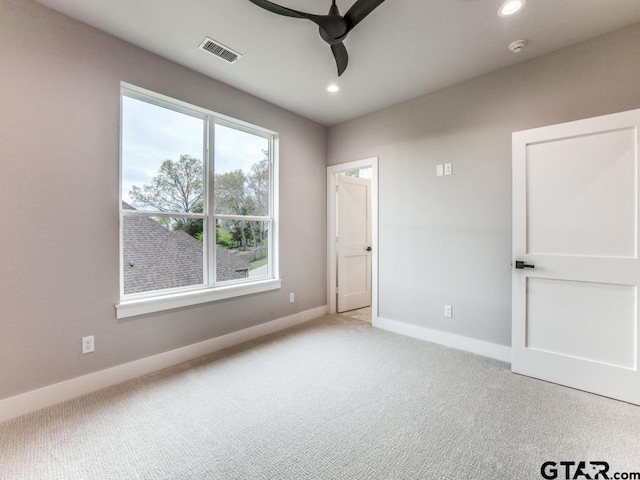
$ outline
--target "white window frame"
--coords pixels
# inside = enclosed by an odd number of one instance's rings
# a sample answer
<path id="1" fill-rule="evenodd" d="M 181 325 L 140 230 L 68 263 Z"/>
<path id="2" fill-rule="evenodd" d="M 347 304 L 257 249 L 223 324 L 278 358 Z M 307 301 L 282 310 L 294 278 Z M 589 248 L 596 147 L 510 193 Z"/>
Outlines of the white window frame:
<path id="1" fill-rule="evenodd" d="M 278 190 L 278 133 L 273 131 L 257 126 L 132 85 L 121 82 L 121 94 L 120 177 L 119 181 L 120 237 L 119 243 L 120 253 L 120 301 L 116 306 L 116 315 L 118 319 L 210 302 L 279 289 L 282 283 L 279 277 L 278 240 Z M 205 204 L 203 214 L 181 214 L 157 212 L 140 212 L 122 209 L 122 97 L 128 97 L 192 116 L 203 119 L 205 124 L 204 141 Z M 202 217 L 206 226 L 204 233 L 205 242 L 204 255 L 204 284 L 200 285 L 124 295 L 123 250 L 123 222 L 124 216 L 143 215 L 147 217 L 170 216 Z M 214 179 L 214 133 L 216 123 L 269 139 L 269 162 L 270 186 L 269 211 L 266 216 L 216 215 L 212 188 Z M 217 219 L 226 220 L 264 221 L 269 223 L 269 275 L 261 277 L 221 282 L 216 282 L 215 261 L 215 225 Z"/>

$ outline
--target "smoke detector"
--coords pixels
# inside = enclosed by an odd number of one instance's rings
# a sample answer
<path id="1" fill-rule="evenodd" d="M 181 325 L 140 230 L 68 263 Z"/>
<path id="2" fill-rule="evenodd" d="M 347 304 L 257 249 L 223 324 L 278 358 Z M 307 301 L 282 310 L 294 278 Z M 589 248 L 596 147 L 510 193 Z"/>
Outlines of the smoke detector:
<path id="1" fill-rule="evenodd" d="M 526 40 L 522 39 L 523 40 L 518 40 L 511 43 L 508 47 L 511 52 L 515 53 L 519 53 L 524 49 L 527 42 Z"/>

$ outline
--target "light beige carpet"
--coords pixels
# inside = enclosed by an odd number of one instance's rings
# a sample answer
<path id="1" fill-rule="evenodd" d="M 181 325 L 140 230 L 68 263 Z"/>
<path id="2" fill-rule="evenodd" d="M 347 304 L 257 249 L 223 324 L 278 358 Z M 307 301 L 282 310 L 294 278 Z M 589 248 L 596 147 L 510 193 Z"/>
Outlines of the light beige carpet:
<path id="1" fill-rule="evenodd" d="M 507 364 L 378 330 L 365 323 L 339 316 L 325 317 L 290 330 L 107 389 L 0 424 L 0 479 L 297 479 L 540 479 L 540 465 L 546 461 L 602 460 L 610 463 L 611 471 L 640 471 L 640 408 L 601 397 L 512 374 Z"/>

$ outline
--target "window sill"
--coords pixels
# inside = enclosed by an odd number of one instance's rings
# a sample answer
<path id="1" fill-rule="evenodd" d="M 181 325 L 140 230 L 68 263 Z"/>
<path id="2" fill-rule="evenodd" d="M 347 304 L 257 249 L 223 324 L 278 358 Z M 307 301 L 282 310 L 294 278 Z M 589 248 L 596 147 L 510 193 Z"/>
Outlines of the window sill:
<path id="1" fill-rule="evenodd" d="M 120 319 L 157 312 L 205 303 L 273 290 L 280 289 L 282 281 L 279 279 L 271 279 L 269 280 L 261 281 L 239 285 L 232 285 L 176 294 L 124 301 L 116 305 L 116 318 Z"/>

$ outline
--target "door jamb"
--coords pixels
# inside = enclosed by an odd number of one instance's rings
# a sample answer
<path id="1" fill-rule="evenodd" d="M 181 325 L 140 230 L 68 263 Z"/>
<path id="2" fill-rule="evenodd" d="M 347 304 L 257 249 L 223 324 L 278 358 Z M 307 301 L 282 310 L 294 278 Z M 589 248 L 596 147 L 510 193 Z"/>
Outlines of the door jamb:
<path id="1" fill-rule="evenodd" d="M 327 167 L 327 302 L 329 314 L 336 314 L 337 257 L 336 238 L 337 207 L 336 198 L 337 175 L 342 172 L 358 169 L 372 168 L 371 189 L 371 235 L 373 252 L 371 258 L 372 262 L 371 281 L 372 299 L 371 303 L 372 309 L 372 322 L 378 318 L 378 157 L 372 157 L 366 159 L 339 164 Z"/>

